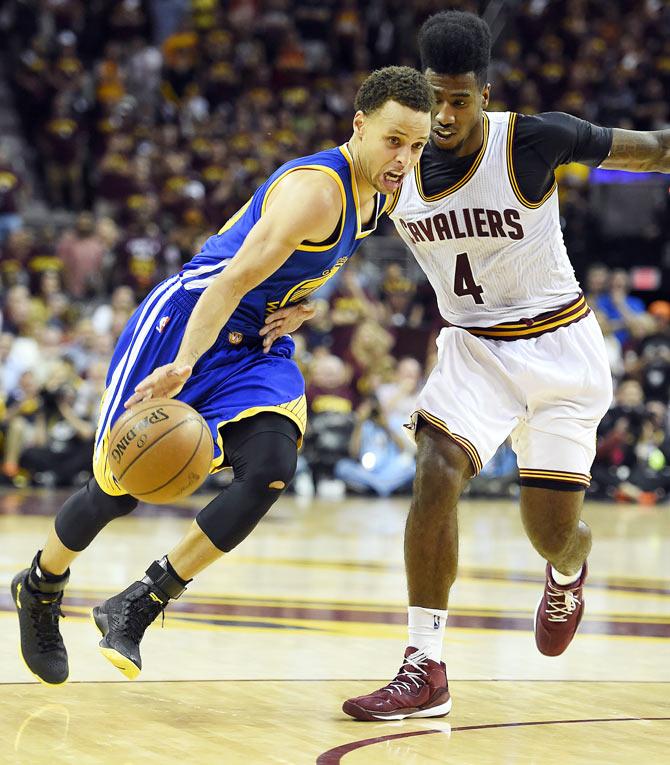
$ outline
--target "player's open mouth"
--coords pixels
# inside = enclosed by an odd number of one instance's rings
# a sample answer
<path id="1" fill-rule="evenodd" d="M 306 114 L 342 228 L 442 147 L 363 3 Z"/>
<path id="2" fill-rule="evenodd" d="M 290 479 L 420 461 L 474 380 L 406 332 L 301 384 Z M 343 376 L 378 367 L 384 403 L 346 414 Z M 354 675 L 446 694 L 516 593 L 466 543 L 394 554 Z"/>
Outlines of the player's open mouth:
<path id="1" fill-rule="evenodd" d="M 442 141 L 447 141 L 454 137 L 458 132 L 454 129 L 433 128 L 433 135 L 437 138 Z"/>
<path id="2" fill-rule="evenodd" d="M 404 176 L 405 175 L 401 172 L 388 171 L 383 174 L 383 179 L 386 186 L 394 190 L 400 187 L 402 183 Z"/>

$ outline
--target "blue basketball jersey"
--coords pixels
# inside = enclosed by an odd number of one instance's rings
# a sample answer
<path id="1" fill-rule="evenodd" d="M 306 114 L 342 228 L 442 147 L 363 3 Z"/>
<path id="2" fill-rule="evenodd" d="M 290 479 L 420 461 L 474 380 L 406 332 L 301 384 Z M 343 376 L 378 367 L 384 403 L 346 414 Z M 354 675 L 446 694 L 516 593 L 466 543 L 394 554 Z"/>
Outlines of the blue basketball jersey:
<path id="1" fill-rule="evenodd" d="M 275 412 L 293 421 L 302 436 L 306 426 L 306 407 L 303 378 L 293 358 L 294 345 L 290 336 L 279 337 L 267 354 L 263 352 L 262 339 L 258 334 L 268 314 L 280 307 L 301 301 L 339 270 L 360 245 L 361 241 L 375 229 L 387 197 L 376 195 L 374 212 L 368 225 L 362 224 L 352 158 L 346 145 L 288 162 L 280 167 L 227 224 L 204 244 L 203 250 L 176 275 L 156 286 L 131 317 L 117 343 L 108 373 L 98 424 L 93 464 L 96 481 L 111 496 L 125 493 L 112 474 L 109 461 L 111 428 L 124 411 L 124 403 L 132 394 L 137 384 L 159 366 L 173 361 L 181 344 L 188 321 L 201 293 L 235 255 L 253 226 L 263 214 L 268 192 L 287 174 L 301 168 L 318 168 L 338 181 L 342 196 L 343 210 L 338 229 L 328 242 L 302 244 L 274 274 L 244 297 L 213 345 L 195 364 L 191 375 L 176 398 L 194 407 L 207 421 L 214 444 L 213 472 L 225 465 L 225 448 L 222 430 L 226 424 L 262 412 Z"/>
<path id="2" fill-rule="evenodd" d="M 337 181 L 342 195 L 343 210 L 338 229 L 329 240 L 321 243 L 304 242 L 278 270 L 262 283 L 245 295 L 224 329 L 228 332 L 236 332 L 246 336 L 257 336 L 268 315 L 278 308 L 300 302 L 321 286 L 344 265 L 357 249 L 363 239 L 374 231 L 386 201 L 385 195 L 376 194 L 374 212 L 368 224 L 364 225 L 360 218 L 360 207 L 352 157 L 346 145 L 289 161 L 278 168 L 256 191 L 249 201 L 213 236 L 206 241 L 201 252 L 185 265 L 179 275 L 181 283 L 187 291 L 198 294 L 224 269 L 240 248 L 249 232 L 264 213 L 268 194 L 288 173 L 307 168 L 316 169 L 325 172 Z"/>

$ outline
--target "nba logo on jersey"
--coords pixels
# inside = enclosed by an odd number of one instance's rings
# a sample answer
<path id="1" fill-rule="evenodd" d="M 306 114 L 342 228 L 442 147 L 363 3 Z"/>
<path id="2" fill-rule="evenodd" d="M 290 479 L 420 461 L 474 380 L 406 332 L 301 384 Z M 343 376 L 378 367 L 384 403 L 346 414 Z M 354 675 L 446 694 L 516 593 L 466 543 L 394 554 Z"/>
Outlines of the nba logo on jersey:
<path id="1" fill-rule="evenodd" d="M 156 329 L 160 335 L 163 331 L 169 322 L 171 317 L 167 316 L 163 316 L 160 320 L 156 326 Z"/>
<path id="2" fill-rule="evenodd" d="M 434 615 L 434 620 L 433 629 L 436 630 L 440 628 L 440 617 L 436 615 Z"/>

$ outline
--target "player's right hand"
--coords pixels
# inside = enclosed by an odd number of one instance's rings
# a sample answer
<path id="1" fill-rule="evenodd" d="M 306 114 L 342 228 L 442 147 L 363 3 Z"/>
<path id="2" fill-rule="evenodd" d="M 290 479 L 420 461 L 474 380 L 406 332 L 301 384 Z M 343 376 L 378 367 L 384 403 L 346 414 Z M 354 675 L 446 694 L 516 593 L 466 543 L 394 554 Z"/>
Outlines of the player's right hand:
<path id="1" fill-rule="evenodd" d="M 124 407 L 127 409 L 140 402 L 153 398 L 171 398 L 177 395 L 182 389 L 192 372 L 192 367 L 188 365 L 179 365 L 171 363 L 157 368 L 136 386 L 134 394 L 124 403 Z"/>

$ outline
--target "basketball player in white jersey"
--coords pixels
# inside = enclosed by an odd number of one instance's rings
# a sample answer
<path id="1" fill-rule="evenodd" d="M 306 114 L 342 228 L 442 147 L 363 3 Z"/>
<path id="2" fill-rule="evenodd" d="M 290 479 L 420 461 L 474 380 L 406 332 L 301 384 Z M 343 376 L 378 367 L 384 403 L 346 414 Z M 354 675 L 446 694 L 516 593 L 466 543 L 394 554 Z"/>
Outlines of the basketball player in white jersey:
<path id="1" fill-rule="evenodd" d="M 547 561 L 545 587 L 534 618 L 537 649 L 549 657 L 561 654 L 572 640 L 584 612 L 583 591 L 592 532 L 580 518 L 595 447 L 596 429 L 612 398 L 611 377 L 601 332 L 575 278 L 561 235 L 554 168 L 568 161 L 622 170 L 670 172 L 670 130 L 645 133 L 598 127 L 566 114 L 550 113 L 534 116 L 484 112 L 490 96 L 486 78 L 490 55 L 490 33 L 485 23 L 473 14 L 451 11 L 431 16 L 418 35 L 423 67 L 438 101 L 431 139 L 419 164 L 396 194 L 389 211 L 399 232 L 432 283 L 446 327 L 438 338 L 438 361 L 418 399 L 413 421 L 418 449 L 414 494 L 405 532 L 405 557 L 409 596 L 409 639 L 402 667 L 393 682 L 372 694 L 345 701 L 344 712 L 358 719 L 375 721 L 447 715 L 452 705 L 441 655 L 449 592 L 456 575 L 458 547 L 457 502 L 468 480 L 477 474 L 509 435 L 519 462 L 521 517 L 530 542 Z"/>

